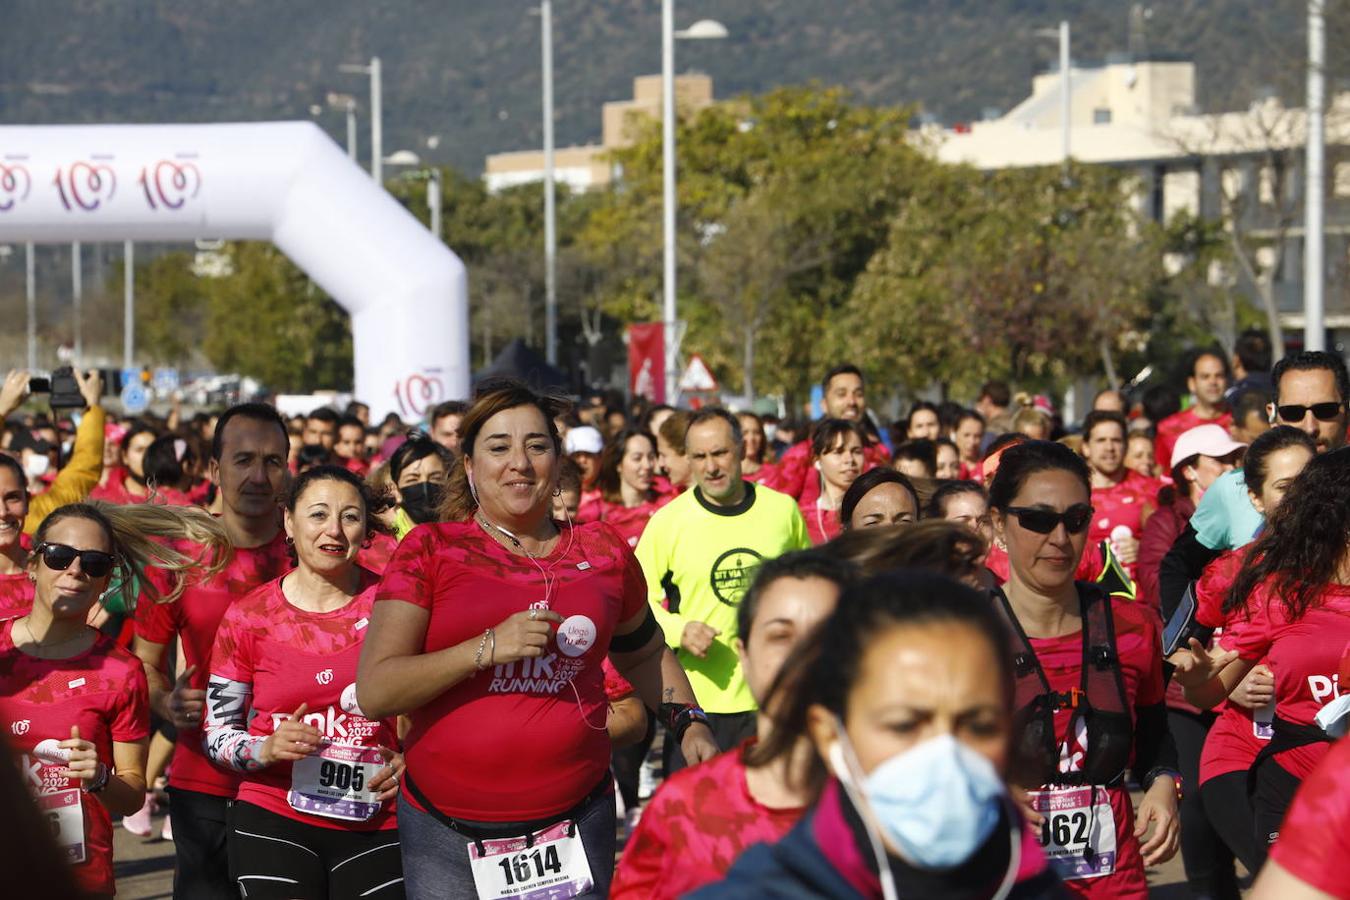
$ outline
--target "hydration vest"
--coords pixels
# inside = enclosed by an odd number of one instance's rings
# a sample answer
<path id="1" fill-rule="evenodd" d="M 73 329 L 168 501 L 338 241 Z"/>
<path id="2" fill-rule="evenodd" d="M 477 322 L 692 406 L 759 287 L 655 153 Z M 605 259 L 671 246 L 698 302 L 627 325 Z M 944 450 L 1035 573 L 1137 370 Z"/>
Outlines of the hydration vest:
<path id="1" fill-rule="evenodd" d="M 1030 642 L 1002 590 L 994 589 L 1012 629 L 1015 682 L 1013 733 L 1010 780 L 1023 787 L 1097 785 L 1112 786 L 1123 778 L 1135 737 L 1116 645 L 1110 595 L 1098 585 L 1076 582 L 1082 622 L 1083 659 L 1079 686 L 1063 693 L 1052 690 Z M 1060 772 L 1060 749 L 1053 718 L 1057 711 L 1069 711 L 1074 718 L 1066 732 L 1072 742 L 1080 718 L 1086 727 L 1087 751 L 1080 772 Z"/>

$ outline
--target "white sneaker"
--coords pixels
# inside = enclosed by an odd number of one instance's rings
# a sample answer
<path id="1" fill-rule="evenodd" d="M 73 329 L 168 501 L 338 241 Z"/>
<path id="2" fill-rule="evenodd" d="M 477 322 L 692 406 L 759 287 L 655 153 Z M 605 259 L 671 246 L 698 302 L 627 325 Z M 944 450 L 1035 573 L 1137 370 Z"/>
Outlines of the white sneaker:
<path id="1" fill-rule="evenodd" d="M 164 820 L 161 835 L 162 839 L 172 842 L 174 839 L 171 824 L 171 818 L 167 815 Z"/>
<path id="2" fill-rule="evenodd" d="M 143 837 L 149 836 L 153 831 L 152 818 L 156 806 L 153 793 L 147 793 L 142 807 L 134 814 L 122 817 L 121 821 L 122 827 L 132 834 Z"/>
<path id="3" fill-rule="evenodd" d="M 650 799 L 657 786 L 653 763 L 649 760 L 644 760 L 640 767 L 638 792 L 639 800 L 644 801 Z"/>

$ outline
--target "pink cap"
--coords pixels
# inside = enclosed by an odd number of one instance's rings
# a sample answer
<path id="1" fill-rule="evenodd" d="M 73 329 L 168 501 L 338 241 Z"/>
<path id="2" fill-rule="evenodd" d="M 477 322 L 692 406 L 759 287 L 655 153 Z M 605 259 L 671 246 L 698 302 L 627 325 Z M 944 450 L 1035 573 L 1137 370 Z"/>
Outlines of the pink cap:
<path id="1" fill-rule="evenodd" d="M 1190 429 L 1179 436 L 1173 448 L 1169 467 L 1174 468 L 1183 461 L 1198 454 L 1219 458 L 1229 455 L 1238 450 L 1245 449 L 1247 445 L 1233 440 L 1226 429 L 1216 424 L 1205 424 Z"/>

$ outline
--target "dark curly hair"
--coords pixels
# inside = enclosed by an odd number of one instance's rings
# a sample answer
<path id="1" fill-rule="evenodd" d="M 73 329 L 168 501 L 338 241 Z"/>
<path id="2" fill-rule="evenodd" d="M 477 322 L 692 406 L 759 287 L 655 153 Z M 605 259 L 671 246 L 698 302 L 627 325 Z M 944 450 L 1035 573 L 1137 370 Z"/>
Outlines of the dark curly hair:
<path id="1" fill-rule="evenodd" d="M 1345 502 L 1350 493 L 1350 447 L 1316 456 L 1304 469 L 1269 520 L 1268 526 L 1249 552 L 1224 604 L 1225 614 L 1247 610 L 1250 596 L 1257 586 L 1269 582 L 1272 596 L 1281 599 L 1287 619 L 1297 621 L 1318 602 L 1320 593 L 1334 580 L 1350 545 L 1350 503 Z"/>

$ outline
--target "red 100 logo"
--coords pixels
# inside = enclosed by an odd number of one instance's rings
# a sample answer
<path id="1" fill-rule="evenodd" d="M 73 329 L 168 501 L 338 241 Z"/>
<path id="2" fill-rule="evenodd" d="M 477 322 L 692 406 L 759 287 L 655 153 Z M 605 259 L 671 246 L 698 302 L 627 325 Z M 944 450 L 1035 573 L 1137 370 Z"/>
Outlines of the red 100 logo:
<path id="1" fill-rule="evenodd" d="M 26 199 L 31 188 L 32 180 L 26 167 L 20 164 L 7 164 L 0 161 L 0 212 L 4 212 L 13 208 L 16 203 Z"/>
<path id="2" fill-rule="evenodd" d="M 152 210 L 160 208 L 175 210 L 180 208 L 189 200 L 196 197 L 200 189 L 202 180 L 199 169 L 191 162 L 176 162 L 168 160 L 162 160 L 151 166 L 143 167 L 138 182 L 142 186 L 146 200 Z"/>
<path id="3" fill-rule="evenodd" d="M 81 210 L 91 212 L 96 210 L 115 195 L 117 179 L 116 174 L 110 165 L 104 163 L 80 161 L 66 168 L 57 170 L 54 183 L 58 190 L 63 207 L 68 211 Z"/>

